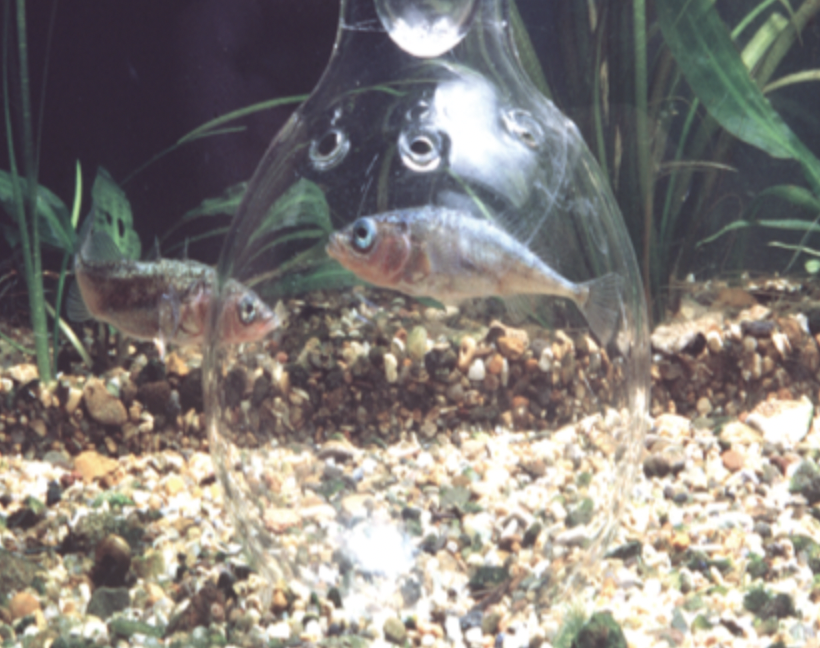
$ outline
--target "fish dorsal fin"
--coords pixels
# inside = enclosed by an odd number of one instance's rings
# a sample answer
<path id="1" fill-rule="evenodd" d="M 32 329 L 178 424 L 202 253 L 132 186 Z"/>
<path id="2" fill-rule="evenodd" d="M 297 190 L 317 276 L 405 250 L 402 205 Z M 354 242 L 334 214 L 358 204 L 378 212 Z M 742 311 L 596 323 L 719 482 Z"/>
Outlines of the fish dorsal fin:
<path id="1" fill-rule="evenodd" d="M 83 260 L 89 262 L 102 262 L 123 261 L 125 257 L 108 233 L 101 231 L 92 231 L 83 244 L 81 250 L 81 255 Z"/>
<path id="2" fill-rule="evenodd" d="M 69 319 L 75 322 L 82 322 L 93 318 L 87 307 L 82 297 L 78 284 L 75 280 L 70 286 L 66 300 L 66 308 Z"/>
<path id="3" fill-rule="evenodd" d="M 158 237 L 155 237 L 154 242 L 152 246 L 146 256 L 146 260 L 151 261 L 157 261 L 161 259 L 161 255 L 160 244 Z"/>
<path id="4" fill-rule="evenodd" d="M 93 225 L 94 221 L 93 215 L 89 215 L 84 220 L 78 231 L 75 246 L 75 253 L 83 256 L 83 250 L 87 244 L 90 237 L 94 229 Z"/>

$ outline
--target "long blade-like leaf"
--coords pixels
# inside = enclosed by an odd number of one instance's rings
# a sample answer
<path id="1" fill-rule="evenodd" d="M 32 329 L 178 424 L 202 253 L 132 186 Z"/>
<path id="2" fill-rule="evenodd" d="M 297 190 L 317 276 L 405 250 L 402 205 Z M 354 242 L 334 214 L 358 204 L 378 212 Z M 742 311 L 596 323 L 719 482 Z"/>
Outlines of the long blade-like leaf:
<path id="1" fill-rule="evenodd" d="M 812 82 L 820 81 L 820 69 L 811 69 L 787 75 L 769 84 L 764 87 L 764 93 L 768 93 L 780 88 L 799 83 Z"/>
<path id="2" fill-rule="evenodd" d="M 778 158 L 792 158 L 800 161 L 815 190 L 820 192 L 820 163 L 801 142 L 772 107 L 747 71 L 724 24 L 710 0 L 662 0 L 656 3 L 658 17 L 666 42 L 696 95 L 722 127 L 736 137 Z"/>
<path id="3" fill-rule="evenodd" d="M 778 220 L 762 219 L 764 220 L 751 221 L 741 220 L 733 222 L 726 226 L 716 233 L 696 243 L 698 247 L 711 242 L 731 231 L 741 229 L 760 227 L 774 229 L 794 231 L 807 231 L 820 232 L 820 225 L 813 222 L 799 219 L 784 219 Z"/>

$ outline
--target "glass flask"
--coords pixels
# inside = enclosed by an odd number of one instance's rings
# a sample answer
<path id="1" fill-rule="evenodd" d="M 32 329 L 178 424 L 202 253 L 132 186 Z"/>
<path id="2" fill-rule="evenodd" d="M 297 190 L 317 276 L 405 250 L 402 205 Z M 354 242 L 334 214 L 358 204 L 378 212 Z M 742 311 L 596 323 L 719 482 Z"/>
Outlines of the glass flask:
<path id="1" fill-rule="evenodd" d="M 334 54 L 319 85 L 272 142 L 253 177 L 224 244 L 218 269 L 222 286 L 236 279 L 288 318 L 269 338 L 240 345 L 221 344 L 219 326 L 212 325 L 205 360 L 206 407 L 212 453 L 237 528 L 256 567 L 275 589 L 330 597 L 350 627 L 381 637 L 388 616 L 442 624 L 450 640 L 487 606 L 506 606 L 511 626 L 527 636 L 538 632 L 539 614 L 582 584 L 612 536 L 635 472 L 647 408 L 649 365 L 646 309 L 635 256 L 607 181 L 573 123 L 535 88 L 519 64 L 505 0 L 343 0 Z M 215 303 L 211 321 L 232 304 L 223 298 Z"/>

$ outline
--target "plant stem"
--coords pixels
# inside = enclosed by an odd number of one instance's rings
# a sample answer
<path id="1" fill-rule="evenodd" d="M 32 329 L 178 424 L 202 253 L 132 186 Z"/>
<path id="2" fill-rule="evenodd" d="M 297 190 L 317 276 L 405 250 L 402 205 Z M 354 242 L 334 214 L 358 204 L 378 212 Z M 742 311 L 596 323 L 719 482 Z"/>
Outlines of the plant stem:
<path id="1" fill-rule="evenodd" d="M 65 322 L 62 318 L 58 317 L 55 310 L 50 304 L 46 303 L 46 307 L 50 315 L 55 319 L 55 323 L 73 346 L 89 370 L 93 369 L 93 361 L 83 344 L 77 337 L 69 324 Z"/>
<path id="2" fill-rule="evenodd" d="M 652 285 L 651 261 L 653 238 L 652 190 L 651 185 L 650 152 L 650 144 L 647 113 L 648 88 L 646 38 L 646 16 L 644 0 L 633 0 L 633 35 L 635 66 L 636 145 L 637 147 L 639 185 L 643 214 L 644 229 L 643 248 L 643 277 L 647 303 L 652 313 Z"/>
<path id="3" fill-rule="evenodd" d="M 26 203 L 29 223 L 21 222 L 21 237 L 25 234 L 30 223 L 30 235 L 27 242 L 23 240 L 24 256 L 30 258 L 26 264 L 32 327 L 34 333 L 36 354 L 40 380 L 45 383 L 51 381 L 51 367 L 49 357 L 49 344 L 45 306 L 45 302 L 36 204 L 37 194 L 37 174 L 30 96 L 25 9 L 25 0 L 17 0 L 17 20 L 20 94 L 23 128 L 23 149 L 27 180 L 28 195 Z"/>
<path id="4" fill-rule="evenodd" d="M 17 350 L 27 355 L 35 355 L 34 351 L 27 348 L 21 345 L 0 330 L 0 339 L 2 339 L 11 346 Z"/>
<path id="5" fill-rule="evenodd" d="M 781 61 L 791 48 L 795 40 L 806 25 L 820 10 L 820 0 L 806 0 L 794 14 L 789 24 L 774 41 L 754 78 L 761 88 L 766 85 Z"/>

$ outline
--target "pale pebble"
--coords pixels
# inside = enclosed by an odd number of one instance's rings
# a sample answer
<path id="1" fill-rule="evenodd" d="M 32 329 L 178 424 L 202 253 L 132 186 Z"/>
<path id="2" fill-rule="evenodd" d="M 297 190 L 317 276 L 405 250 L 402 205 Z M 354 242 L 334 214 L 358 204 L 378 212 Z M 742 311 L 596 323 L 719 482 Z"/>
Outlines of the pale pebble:
<path id="1" fill-rule="evenodd" d="M 387 353 L 383 356 L 385 375 L 385 377 L 388 383 L 393 384 L 397 382 L 398 378 L 398 362 L 395 355 L 391 353 Z"/>

